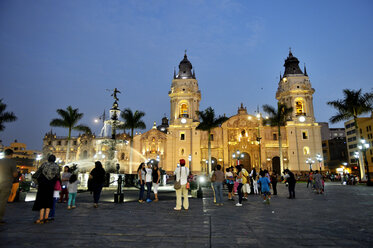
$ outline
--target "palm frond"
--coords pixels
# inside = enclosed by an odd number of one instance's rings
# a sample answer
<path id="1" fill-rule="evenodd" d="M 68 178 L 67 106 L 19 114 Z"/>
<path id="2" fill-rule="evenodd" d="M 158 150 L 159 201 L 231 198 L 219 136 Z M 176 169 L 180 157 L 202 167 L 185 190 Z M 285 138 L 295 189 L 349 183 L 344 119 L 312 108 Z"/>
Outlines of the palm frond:
<path id="1" fill-rule="evenodd" d="M 81 131 L 89 134 L 92 133 L 90 128 L 88 126 L 84 125 L 80 124 L 82 125 L 78 125 L 72 128 L 74 129 L 72 130 Z"/>

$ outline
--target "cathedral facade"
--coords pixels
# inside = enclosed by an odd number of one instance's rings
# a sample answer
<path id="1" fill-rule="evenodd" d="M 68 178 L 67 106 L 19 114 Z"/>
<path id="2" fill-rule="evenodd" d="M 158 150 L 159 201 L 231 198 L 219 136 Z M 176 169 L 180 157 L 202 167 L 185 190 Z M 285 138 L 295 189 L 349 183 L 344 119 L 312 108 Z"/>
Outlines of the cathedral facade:
<path id="1" fill-rule="evenodd" d="M 258 168 L 280 171 L 285 168 L 298 172 L 304 172 L 313 169 L 323 169 L 323 163 L 316 160 L 317 155 L 322 154 L 320 126 L 315 121 L 313 105 L 313 95 L 315 91 L 312 87 L 305 67 L 303 72 L 300 68 L 298 59 L 290 52 L 284 63 L 285 73 L 280 78 L 276 95 L 276 100 L 294 109 L 288 119 L 285 126 L 281 127 L 282 157 L 279 153 L 279 140 L 278 128 L 263 124 L 263 117 L 259 112 L 254 115 L 249 114 L 243 104 L 238 107 L 237 114 L 232 116 L 219 127 L 212 130 L 211 143 L 212 165 L 221 164 L 224 168 L 237 164 L 237 151 L 240 152 L 240 163 L 247 169 Z M 208 135 L 206 131 L 196 130 L 199 123 L 199 118 L 196 112 L 200 110 L 201 92 L 191 63 L 185 54 L 183 59 L 180 63 L 178 74 L 175 70 L 170 90 L 168 94 L 170 99 L 170 116 L 162 118 L 162 124 L 158 126 L 154 123 L 153 128 L 144 133 L 137 133 L 133 139 L 132 164 L 129 159 L 130 150 L 129 139 L 126 134 L 117 135 L 118 142 L 114 153 L 110 153 L 110 146 L 105 137 L 96 137 L 92 135 L 81 135 L 72 139 L 69 146 L 71 161 L 88 161 L 114 159 L 126 173 L 136 173 L 137 166 L 142 162 L 151 160 L 160 164 L 158 165 L 168 172 L 174 171 L 181 158 L 185 160 L 193 173 L 199 174 L 207 172 L 208 150 Z M 57 136 L 51 132 L 44 137 L 43 153 L 54 153 L 64 160 L 67 147 L 66 138 Z M 283 168 L 280 167 L 280 160 L 281 156 L 283 161 Z"/>

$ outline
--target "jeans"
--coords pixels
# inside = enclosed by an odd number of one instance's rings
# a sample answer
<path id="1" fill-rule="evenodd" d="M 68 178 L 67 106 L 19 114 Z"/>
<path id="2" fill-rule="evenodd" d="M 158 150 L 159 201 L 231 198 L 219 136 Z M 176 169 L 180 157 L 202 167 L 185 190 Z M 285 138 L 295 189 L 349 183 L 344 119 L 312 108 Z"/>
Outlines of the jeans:
<path id="1" fill-rule="evenodd" d="M 152 182 L 146 182 L 147 190 L 147 199 L 150 199 L 152 186 Z"/>
<path id="2" fill-rule="evenodd" d="M 288 187 L 289 189 L 289 198 L 295 198 L 295 183 L 289 183 Z"/>
<path id="3" fill-rule="evenodd" d="M 274 195 L 277 195 L 277 182 L 272 182 L 273 192 Z"/>
<path id="4" fill-rule="evenodd" d="M 93 193 L 94 203 L 97 204 L 99 202 L 100 196 L 102 189 L 103 185 L 96 185 L 94 188 Z"/>
<path id="5" fill-rule="evenodd" d="M 68 189 L 66 188 L 62 188 L 61 192 L 60 193 L 60 202 L 64 202 L 65 200 L 65 203 L 68 199 Z"/>
<path id="6" fill-rule="evenodd" d="M 77 193 L 69 193 L 68 204 L 68 206 L 75 206 L 75 201 Z"/>
<path id="7" fill-rule="evenodd" d="M 241 205 L 243 197 L 242 188 L 243 184 L 241 183 L 240 182 L 237 188 L 237 192 L 239 197 L 239 202 Z"/>
<path id="8" fill-rule="evenodd" d="M 222 182 L 214 182 L 213 185 L 214 185 L 214 189 L 216 198 L 216 203 L 220 204 L 223 203 L 223 196 L 222 189 L 223 187 Z"/>
<path id="9" fill-rule="evenodd" d="M 142 184 L 140 181 L 140 187 L 139 200 L 143 200 L 143 197 L 145 189 L 144 183 L 146 182 L 142 181 Z"/>
<path id="10" fill-rule="evenodd" d="M 59 198 L 55 197 L 53 197 L 53 206 L 50 211 L 49 218 L 54 218 L 55 216 L 55 214 L 56 204 Z"/>

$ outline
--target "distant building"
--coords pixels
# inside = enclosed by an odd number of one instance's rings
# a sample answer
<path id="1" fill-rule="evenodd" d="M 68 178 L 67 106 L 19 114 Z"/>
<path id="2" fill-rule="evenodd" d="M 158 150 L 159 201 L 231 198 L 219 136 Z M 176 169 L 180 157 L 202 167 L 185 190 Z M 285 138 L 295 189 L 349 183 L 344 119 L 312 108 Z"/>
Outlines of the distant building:
<path id="1" fill-rule="evenodd" d="M 326 170 L 329 170 L 331 172 L 336 172 L 336 169 L 342 166 L 342 164 L 348 162 L 348 156 L 346 140 L 345 135 L 345 128 L 329 128 L 329 124 L 326 122 L 321 122 L 321 131 L 322 143 L 323 157 L 325 164 Z"/>
<path id="2" fill-rule="evenodd" d="M 37 160 L 38 156 L 38 155 L 42 155 L 40 151 L 31 150 L 27 150 L 26 144 L 25 143 L 21 143 L 16 140 L 12 143 L 11 143 L 9 147 L 5 147 L 2 149 L 9 149 L 13 150 L 14 154 L 13 153 L 13 158 L 16 162 L 18 168 L 19 167 L 20 168 L 22 172 L 26 172 L 35 171 L 37 166 L 38 166 L 39 160 Z"/>
<path id="3" fill-rule="evenodd" d="M 346 137 L 345 132 L 345 128 L 329 128 L 329 124 L 326 122 L 322 122 L 318 123 L 321 125 L 321 137 L 323 141 L 326 140 L 330 140 L 336 138 L 344 138 Z"/>
<path id="4" fill-rule="evenodd" d="M 371 174 L 373 171 L 373 115 L 373 111 L 370 117 L 363 117 L 357 118 L 357 122 L 359 127 L 359 132 L 356 131 L 355 124 L 354 120 L 350 120 L 345 123 L 345 129 L 347 141 L 348 155 L 349 159 L 349 163 L 356 165 L 354 166 L 359 166 L 363 162 L 362 158 L 361 153 L 359 158 L 355 157 L 356 152 L 359 152 L 358 145 L 363 138 L 370 146 L 366 153 L 367 161 L 369 168 Z"/>

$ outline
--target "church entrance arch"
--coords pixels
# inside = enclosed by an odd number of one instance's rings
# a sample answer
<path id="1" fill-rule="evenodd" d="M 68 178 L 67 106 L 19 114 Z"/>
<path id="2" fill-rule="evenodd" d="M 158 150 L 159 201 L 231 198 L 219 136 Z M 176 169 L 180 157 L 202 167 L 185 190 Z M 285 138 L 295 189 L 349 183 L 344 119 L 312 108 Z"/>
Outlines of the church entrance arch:
<path id="1" fill-rule="evenodd" d="M 276 157 L 273 157 L 272 160 L 272 171 L 274 171 L 275 169 L 276 173 L 276 174 L 280 175 L 281 173 L 280 159 L 277 155 Z"/>
<path id="2" fill-rule="evenodd" d="M 250 155 L 248 153 L 244 152 L 241 154 L 243 154 L 243 158 L 240 159 L 240 163 L 243 167 L 244 168 L 249 172 L 252 170 L 251 159 Z"/>

